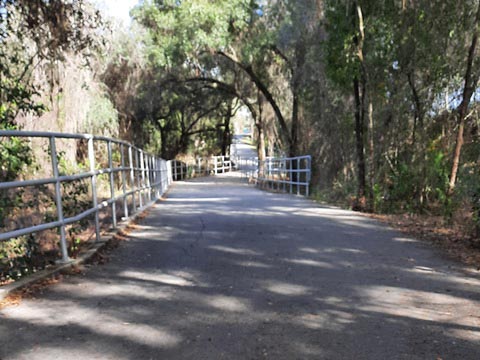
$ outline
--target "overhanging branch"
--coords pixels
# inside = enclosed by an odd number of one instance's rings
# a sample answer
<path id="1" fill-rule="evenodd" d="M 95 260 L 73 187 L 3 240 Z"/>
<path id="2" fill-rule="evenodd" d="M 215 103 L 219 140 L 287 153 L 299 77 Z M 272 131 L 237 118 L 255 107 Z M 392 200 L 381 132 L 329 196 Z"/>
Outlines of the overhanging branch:
<path id="1" fill-rule="evenodd" d="M 272 107 L 282 130 L 282 134 L 287 141 L 290 146 L 292 144 L 292 140 L 289 131 L 288 126 L 278 105 L 270 92 L 266 86 L 257 75 L 256 75 L 251 66 L 247 66 L 229 56 L 229 55 L 221 51 L 217 51 L 216 54 L 228 60 L 236 66 L 243 70 L 249 77 L 266 99 Z"/>

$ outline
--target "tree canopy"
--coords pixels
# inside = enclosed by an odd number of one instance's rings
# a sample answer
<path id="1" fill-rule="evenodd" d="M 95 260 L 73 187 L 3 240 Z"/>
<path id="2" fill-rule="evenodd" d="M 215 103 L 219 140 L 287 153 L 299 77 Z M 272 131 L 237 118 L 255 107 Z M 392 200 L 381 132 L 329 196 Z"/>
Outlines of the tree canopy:
<path id="1" fill-rule="evenodd" d="M 0 51 L 1 100 L 0 117 L 3 124 L 14 125 L 20 113 L 48 109 L 39 99 L 46 90 L 39 88 L 31 78 L 38 64 L 65 62 L 66 54 L 82 52 L 83 63 L 90 63 L 100 93 L 105 95 L 117 114 L 119 134 L 168 158 L 184 154 L 227 154 L 232 130 L 231 120 L 241 107 L 247 111 L 255 128 L 255 139 L 260 157 L 278 154 L 299 155 L 307 153 L 314 157 L 314 186 L 318 197 L 348 202 L 353 208 L 372 211 L 430 211 L 448 216 L 467 207 L 472 220 L 480 217 L 478 83 L 480 73 L 478 46 L 480 7 L 478 0 L 457 1 L 449 0 L 390 1 L 354 0 L 143 0 L 131 11 L 135 23 L 130 30 L 110 33 L 102 24 L 102 19 L 87 1 L 1 1 L 1 38 L 4 45 Z"/>

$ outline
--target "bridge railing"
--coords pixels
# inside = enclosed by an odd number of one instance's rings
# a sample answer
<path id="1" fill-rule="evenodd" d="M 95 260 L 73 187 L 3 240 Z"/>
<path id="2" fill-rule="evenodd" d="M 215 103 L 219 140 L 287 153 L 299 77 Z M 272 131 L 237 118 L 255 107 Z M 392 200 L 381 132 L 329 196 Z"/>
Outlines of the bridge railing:
<path id="1" fill-rule="evenodd" d="M 286 192 L 293 194 L 309 196 L 311 176 L 311 155 L 304 155 L 306 156 L 275 158 L 270 157 L 260 162 L 257 157 L 253 158 L 242 158 L 238 157 L 233 159 L 236 169 L 240 170 L 243 176 L 247 177 L 250 181 L 254 182 L 261 187 L 266 187 L 274 190 Z"/>
<path id="2" fill-rule="evenodd" d="M 60 249 L 63 262 L 69 262 L 68 246 L 66 236 L 66 226 L 77 222 L 89 216 L 93 215 L 95 219 L 95 237 L 98 242 L 100 235 L 100 226 L 99 213 L 102 208 L 111 207 L 111 221 L 114 229 L 117 225 L 117 201 L 121 204 L 123 217 L 127 218 L 151 203 L 165 193 L 172 181 L 172 171 L 170 162 L 154 156 L 124 141 L 100 136 L 95 136 L 88 134 L 75 134 L 43 132 L 0 130 L 0 141 L 10 141 L 14 138 L 26 138 L 31 140 L 35 138 L 42 138 L 48 141 L 48 156 L 53 176 L 36 179 L 0 182 L 0 197 L 7 196 L 7 192 L 17 192 L 29 187 L 36 186 L 54 185 L 54 201 L 56 209 L 56 218 L 51 221 L 39 223 L 35 225 L 8 230 L 0 233 L 0 242 L 19 237 L 51 229 L 58 228 L 60 233 Z M 59 166 L 61 155 L 57 150 L 58 140 L 73 139 L 86 142 L 87 162 L 87 170 L 79 173 L 65 175 L 61 173 Z M 64 195 L 62 195 L 62 184 L 86 179 L 89 183 L 89 189 L 91 206 L 87 209 L 68 217 L 64 217 Z M 101 199 L 98 193 L 98 177 L 105 174 L 108 178 L 107 185 L 108 189 L 106 200 Z M 102 166 L 95 161 L 100 156 L 98 150 L 106 147 L 108 166 Z"/>
<path id="3" fill-rule="evenodd" d="M 233 170 L 233 163 L 229 156 L 213 156 L 211 157 L 201 157 L 195 158 L 195 160 L 191 162 L 187 162 L 179 160 L 171 160 L 172 175 L 173 181 L 182 180 L 194 177 L 201 176 L 216 175 L 222 173 L 228 172 Z"/>

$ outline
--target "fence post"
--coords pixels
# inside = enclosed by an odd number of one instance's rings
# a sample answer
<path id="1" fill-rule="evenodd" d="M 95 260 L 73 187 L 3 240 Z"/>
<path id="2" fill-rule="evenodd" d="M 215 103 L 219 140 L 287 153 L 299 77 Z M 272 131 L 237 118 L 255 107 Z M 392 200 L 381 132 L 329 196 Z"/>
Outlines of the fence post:
<path id="1" fill-rule="evenodd" d="M 88 155 L 90 166 L 90 171 L 92 174 L 91 178 L 92 194 L 93 206 L 95 209 L 95 227 L 96 241 L 100 241 L 100 232 L 99 215 L 97 195 L 96 177 L 95 170 L 95 158 L 93 142 L 93 137 L 89 137 L 88 142 Z"/>
<path id="2" fill-rule="evenodd" d="M 159 193 L 158 197 L 160 198 L 163 194 L 164 192 L 164 188 L 165 176 L 161 158 L 157 158 L 157 165 L 159 172 L 160 179 L 159 188 Z"/>
<path id="3" fill-rule="evenodd" d="M 218 158 L 216 157 L 214 157 L 214 175 L 217 175 L 218 162 Z"/>
<path id="4" fill-rule="evenodd" d="M 267 180 L 268 178 L 267 184 L 267 188 L 268 186 L 271 190 L 273 188 L 272 175 L 272 160 L 270 157 L 267 161 L 267 167 L 268 171 Z"/>
<path id="5" fill-rule="evenodd" d="M 309 194 L 309 186 L 311 179 L 311 156 L 308 156 L 307 159 L 307 163 L 308 171 L 306 174 L 306 184 L 307 182 L 306 189 L 306 195 L 308 198 Z"/>
<path id="6" fill-rule="evenodd" d="M 132 189 L 132 199 L 133 209 L 132 213 L 136 213 L 136 192 L 135 177 L 135 173 L 133 165 L 133 158 L 132 147 L 133 146 L 129 145 L 128 153 L 129 157 L 130 174 L 130 178 Z"/>
<path id="7" fill-rule="evenodd" d="M 56 148 L 55 138 L 53 135 L 50 139 L 51 161 L 52 165 L 53 175 L 55 179 L 55 199 L 56 203 L 57 213 L 58 220 L 62 223 L 60 227 L 60 246 L 62 257 L 60 262 L 65 263 L 70 261 L 68 254 L 68 247 L 66 239 L 66 234 L 64 222 L 63 210 L 62 201 L 61 184 L 59 180 L 58 162 Z"/>
<path id="8" fill-rule="evenodd" d="M 124 152 L 125 152 L 124 144 L 123 143 L 120 145 L 121 159 L 121 165 L 122 169 L 121 173 L 122 181 L 123 203 L 124 211 L 124 217 L 128 219 L 128 205 L 126 197 L 126 187 L 125 160 L 125 156 Z"/>
<path id="9" fill-rule="evenodd" d="M 291 158 L 289 160 L 289 183 L 290 187 L 289 192 L 291 195 L 293 192 L 293 184 L 292 182 L 293 178 L 292 173 L 293 175 L 293 170 L 292 165 L 293 167 L 293 162 Z"/>
<path id="10" fill-rule="evenodd" d="M 170 160 L 166 162 L 167 172 L 167 186 L 169 186 L 173 181 L 172 168 L 172 164 L 173 160 Z"/>
<path id="11" fill-rule="evenodd" d="M 152 155 L 152 165 L 153 173 L 152 171 L 153 180 L 154 200 L 158 199 L 159 195 L 159 190 L 158 192 L 159 186 L 159 180 L 158 163 L 157 159 L 155 155 Z"/>
<path id="12" fill-rule="evenodd" d="M 153 178 L 154 190 L 154 196 L 155 200 L 159 198 L 160 196 L 159 192 L 159 188 L 160 184 L 159 183 L 159 179 L 161 179 L 159 172 L 158 173 L 159 167 L 158 168 L 159 163 L 158 160 L 156 156 L 152 155 Z"/>
<path id="13" fill-rule="evenodd" d="M 136 179 L 137 177 L 137 185 L 139 197 L 139 208 L 143 208 L 143 188 L 141 180 L 141 177 L 143 173 L 143 166 L 140 162 L 139 158 L 139 154 L 141 154 L 141 150 L 139 149 L 135 149 L 135 159 L 137 174 Z"/>
<path id="14" fill-rule="evenodd" d="M 143 151 L 142 153 L 142 159 L 143 157 L 142 165 L 144 168 L 143 175 L 144 173 L 143 178 L 144 187 L 145 187 L 147 191 L 146 192 L 146 203 L 148 203 L 151 201 L 151 197 L 150 176 L 149 157 L 148 153 L 143 156 Z"/>
<path id="15" fill-rule="evenodd" d="M 157 196 L 157 187 L 156 182 L 157 184 L 156 178 L 157 180 L 156 165 L 156 160 L 153 154 L 150 157 L 151 179 L 152 195 L 154 200 L 156 200 Z"/>
<path id="16" fill-rule="evenodd" d="M 152 199 L 156 199 L 156 188 L 155 183 L 156 185 L 155 178 L 155 174 L 156 176 L 155 169 L 155 162 L 153 155 L 149 155 L 149 169 L 150 189 L 150 199 L 152 202 Z"/>
<path id="17" fill-rule="evenodd" d="M 156 176 L 155 169 L 156 171 L 155 163 L 155 159 L 153 155 L 151 155 L 149 156 L 150 162 L 150 177 L 151 187 L 152 199 L 155 199 L 156 197 L 156 185 L 155 187 L 156 182 L 155 180 Z"/>
<path id="18" fill-rule="evenodd" d="M 112 225 L 114 229 L 117 227 L 116 210 L 115 196 L 114 179 L 113 165 L 112 150 L 112 141 L 108 140 L 107 144 L 109 171 L 110 189 L 111 199 L 109 199 L 113 202 L 111 203 L 112 211 Z"/>
<path id="19" fill-rule="evenodd" d="M 166 183 L 166 182 L 168 178 L 168 174 L 166 174 L 166 172 L 164 168 L 164 162 L 159 158 L 156 160 L 158 161 L 158 165 L 160 172 L 160 192 L 159 197 L 162 196 L 165 191 Z"/>
<path id="20" fill-rule="evenodd" d="M 297 190 L 297 195 L 300 195 L 300 179 L 300 162 L 299 158 L 296 158 L 296 169 L 295 167 L 296 173 L 296 177 L 295 175 Z"/>

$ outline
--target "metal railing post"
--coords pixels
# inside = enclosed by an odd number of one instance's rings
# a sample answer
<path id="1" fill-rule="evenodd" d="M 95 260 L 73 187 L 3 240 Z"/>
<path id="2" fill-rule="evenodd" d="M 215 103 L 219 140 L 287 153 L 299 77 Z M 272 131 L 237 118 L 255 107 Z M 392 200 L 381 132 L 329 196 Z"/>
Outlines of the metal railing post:
<path id="1" fill-rule="evenodd" d="M 293 192 L 292 175 L 292 159 L 289 159 L 289 193 L 292 194 Z"/>
<path id="2" fill-rule="evenodd" d="M 157 160 L 156 156 L 152 156 L 152 165 L 153 173 L 152 171 L 153 181 L 153 186 L 154 198 L 155 200 L 159 198 L 159 183 L 158 178 L 159 180 L 158 163 L 158 158 Z"/>
<path id="3" fill-rule="evenodd" d="M 161 197 L 163 195 L 164 191 L 164 186 L 166 175 L 165 177 L 162 161 L 160 158 L 157 158 L 158 167 L 160 179 L 159 189 L 160 189 L 159 193 L 159 197 Z"/>
<path id="4" fill-rule="evenodd" d="M 168 161 L 166 162 L 167 172 L 167 185 L 169 185 L 173 182 L 172 167 L 172 161 Z"/>
<path id="5" fill-rule="evenodd" d="M 136 213 L 136 192 L 135 177 L 135 173 L 133 165 L 133 159 L 132 146 L 130 145 L 128 150 L 129 160 L 130 174 L 130 178 L 132 190 L 132 199 L 133 209 L 132 213 Z"/>
<path id="6" fill-rule="evenodd" d="M 121 169 L 122 185 L 123 199 L 124 217 L 128 219 L 128 204 L 126 196 L 126 185 L 125 162 L 124 145 L 123 142 L 120 146 L 121 156 L 121 163 L 122 171 Z"/>
<path id="7" fill-rule="evenodd" d="M 158 176 L 156 164 L 156 157 L 153 155 L 150 156 L 151 170 L 151 183 L 152 189 L 153 199 L 157 200 L 157 192 L 158 188 L 157 179 Z"/>
<path id="8" fill-rule="evenodd" d="M 146 187 L 147 193 L 146 199 L 147 199 L 146 203 L 149 203 L 151 200 L 151 195 L 150 178 L 149 159 L 149 155 L 147 154 L 143 155 L 143 151 L 142 153 L 142 154 L 143 159 L 142 164 L 144 168 L 143 174 L 144 173 L 143 177 L 144 187 Z"/>
<path id="9" fill-rule="evenodd" d="M 137 173 L 136 171 L 137 182 L 137 186 L 139 198 L 139 208 L 143 208 L 143 186 L 141 180 L 142 175 L 143 171 L 143 166 L 140 162 L 139 160 L 140 156 L 140 149 L 135 148 L 135 159 L 136 167 Z"/>
<path id="10" fill-rule="evenodd" d="M 311 156 L 308 156 L 307 159 L 308 172 L 306 174 L 306 195 L 308 198 L 309 194 L 309 186 L 311 179 Z"/>
<path id="11" fill-rule="evenodd" d="M 297 163 L 297 167 L 295 168 L 296 172 L 295 178 L 297 183 L 297 195 L 300 195 L 300 170 L 300 159 L 298 158 L 296 159 Z"/>
<path id="12" fill-rule="evenodd" d="M 93 142 L 93 137 L 88 138 L 88 155 L 90 166 L 90 172 L 92 173 L 91 180 L 92 192 L 92 196 L 93 208 L 95 208 L 95 227 L 96 241 L 100 241 L 100 232 L 99 215 L 97 195 L 96 177 L 95 170 L 95 158 Z"/>
<path id="13" fill-rule="evenodd" d="M 159 172 L 158 174 L 157 160 L 156 156 L 152 155 L 151 157 L 152 175 L 152 182 L 154 198 L 155 200 L 159 197 L 158 192 L 159 185 L 158 184 Z"/>
<path id="14" fill-rule="evenodd" d="M 159 187 L 158 180 L 159 176 L 158 169 L 158 162 L 156 157 L 152 155 L 151 157 L 152 175 L 153 192 L 155 201 L 159 196 L 159 190 L 158 192 Z"/>
<path id="15" fill-rule="evenodd" d="M 160 183 L 161 189 L 160 197 L 165 192 L 166 186 L 167 188 L 166 182 L 168 182 L 168 173 L 167 175 L 164 168 L 164 164 L 162 160 L 158 159 L 160 172 L 160 179 L 161 185 Z"/>
<path id="16" fill-rule="evenodd" d="M 88 134 L 80 134 L 8 130 L 0 130 L 0 137 L 28 137 L 43 138 L 47 140 L 50 152 L 52 173 L 49 177 L 14 181 L 0 182 L 0 190 L 21 189 L 26 187 L 50 185 L 54 187 L 54 193 L 52 197 L 56 207 L 56 214 L 55 219 L 45 220 L 41 223 L 5 232 L 0 232 L 0 241 L 7 240 L 52 229 L 58 229 L 59 236 L 58 247 L 60 254 L 58 261 L 69 262 L 68 226 L 95 215 L 95 229 L 96 241 L 100 241 L 100 210 L 112 206 L 112 226 L 115 228 L 118 211 L 116 201 L 123 199 L 123 214 L 127 217 L 137 210 L 137 203 L 136 194 L 141 191 L 140 200 L 143 204 L 143 193 L 149 189 L 149 199 L 155 196 L 154 190 L 158 188 L 166 192 L 172 181 L 172 175 L 171 162 L 156 158 L 146 153 L 142 153 L 142 164 L 133 158 L 133 152 L 139 150 L 127 142 L 102 136 L 95 136 Z M 56 147 L 59 143 L 59 139 L 75 139 L 87 141 L 88 169 L 75 174 L 62 174 Z M 63 195 L 65 182 L 88 181 L 88 190 L 90 196 L 88 209 L 78 208 L 67 209 L 74 214 L 68 215 L 63 203 Z M 109 177 L 110 194 L 107 201 L 99 200 L 100 180 L 97 176 L 108 173 Z M 96 164 L 96 157 L 103 153 L 94 153 L 100 149 L 108 158 L 108 165 Z M 139 188 L 140 182 L 140 171 L 142 171 L 143 187 Z M 132 194 L 133 212 L 130 208 L 130 195 Z M 116 151 L 120 151 L 120 159 L 115 158 Z M 117 181 L 122 181 L 122 189 L 119 185 Z M 107 147 L 102 148 L 105 142 Z M 122 173 L 116 178 L 118 172 Z"/>
<path id="17" fill-rule="evenodd" d="M 58 220 L 62 223 L 60 227 L 60 246 L 62 257 L 61 262 L 66 263 L 70 261 L 68 254 L 68 247 L 66 239 L 66 234 L 64 221 L 62 199 L 61 187 L 61 183 L 59 179 L 58 163 L 55 138 L 54 136 L 50 137 L 50 142 L 51 160 L 53 173 L 55 180 L 55 199 L 57 210 L 57 214 Z"/>
<path id="18" fill-rule="evenodd" d="M 108 139 L 107 145 L 109 173 L 110 187 L 112 213 L 112 225 L 114 229 L 117 227 L 116 210 L 115 196 L 114 179 L 113 165 L 112 150 L 112 141 Z"/>
<path id="19" fill-rule="evenodd" d="M 157 167 L 158 165 L 160 179 L 159 190 L 160 188 L 159 197 L 163 195 L 164 191 L 164 188 L 165 176 L 163 168 L 161 159 L 159 157 L 157 160 L 158 163 Z"/>

